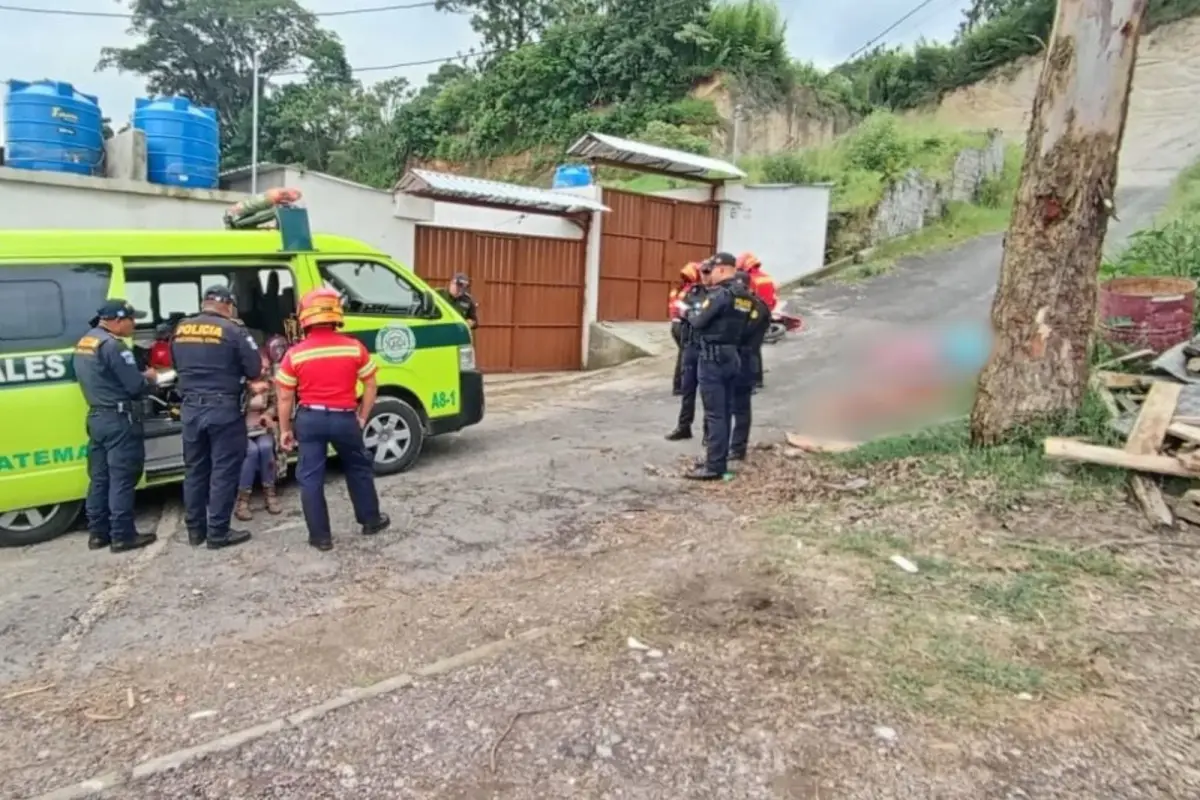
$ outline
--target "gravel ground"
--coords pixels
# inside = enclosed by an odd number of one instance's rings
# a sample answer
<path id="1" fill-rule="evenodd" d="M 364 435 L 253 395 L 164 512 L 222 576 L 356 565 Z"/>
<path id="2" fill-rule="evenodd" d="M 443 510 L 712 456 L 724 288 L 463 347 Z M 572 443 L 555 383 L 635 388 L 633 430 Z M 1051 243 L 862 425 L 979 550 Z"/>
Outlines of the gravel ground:
<path id="1" fill-rule="evenodd" d="M 1064 497 L 1051 493 L 999 518 L 982 511 L 983 488 L 977 480 L 949 490 L 911 468 L 898 474 L 857 473 L 885 495 L 846 490 L 844 473 L 759 452 L 753 472 L 758 488 L 750 498 L 727 486 L 692 497 L 719 525 L 697 530 L 678 512 L 647 512 L 597 526 L 585 547 L 544 558 L 534 574 L 498 571 L 399 615 L 368 609 L 338 621 L 355 640 L 403 631 L 441 607 L 439 632 L 450 639 L 468 630 L 485 639 L 544 624 L 552 634 L 491 658 L 332 713 L 317 723 L 294 726 L 241 748 L 110 792 L 112 798 L 623 798 L 1129 798 L 1194 796 L 1200 781 L 1194 759 L 1195 661 L 1200 645 L 1196 623 L 1172 619 L 1171 609 L 1196 607 L 1200 559 L 1130 551 L 1120 564 L 1155 571 L 1155 589 L 1088 584 L 1079 595 L 1097 627 L 1141 623 L 1103 641 L 1112 658 L 1101 675 L 1099 657 L 1070 667 L 1089 676 L 1086 685 L 1016 696 L 1002 677 L 945 674 L 951 690 L 972 693 L 963 712 L 901 701 L 855 649 L 887 612 L 866 581 L 855 581 L 860 561 L 831 555 L 818 536 L 796 533 L 807 554 L 800 556 L 779 525 L 802 513 L 809 528 L 837 529 L 910 520 L 905 539 L 959 562 L 984 555 L 991 570 L 999 563 L 991 546 L 976 551 L 980 537 L 1035 526 L 1052 541 L 1093 541 L 1118 531 L 1138 542 L 1138 520 L 1115 495 L 1071 504 L 1075 517 L 1061 514 Z M 238 727 L 224 709 L 193 723 L 200 738 Z M 1044 664 L 1057 645 L 1047 621 Z M 914 499 L 897 503 L 887 491 L 903 487 Z M 966 537 L 962 518 L 974 515 L 979 526 Z M 814 495 L 825 501 L 829 511 L 812 513 Z"/>

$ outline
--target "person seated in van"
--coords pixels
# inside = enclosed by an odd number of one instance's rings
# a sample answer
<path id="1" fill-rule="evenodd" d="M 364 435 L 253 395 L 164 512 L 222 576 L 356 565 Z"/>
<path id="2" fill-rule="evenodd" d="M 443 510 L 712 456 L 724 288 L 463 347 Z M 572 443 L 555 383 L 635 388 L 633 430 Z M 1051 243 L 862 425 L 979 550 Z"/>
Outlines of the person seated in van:
<path id="1" fill-rule="evenodd" d="M 261 482 L 266 509 L 271 514 L 279 514 L 282 510 L 275 488 L 277 471 L 275 431 L 277 427 L 276 406 L 271 380 L 273 370 L 269 356 L 265 351 L 262 356 L 262 377 L 247 384 L 248 398 L 246 416 L 248 439 L 247 451 L 241 472 L 238 496 L 234 514 L 238 520 L 248 521 L 254 518 L 250 502 L 256 480 Z"/>
<path id="2" fill-rule="evenodd" d="M 172 323 L 162 323 L 155 328 L 155 340 L 149 350 L 149 367 L 158 370 L 172 369 L 172 358 L 170 350 L 170 340 L 173 329 Z"/>

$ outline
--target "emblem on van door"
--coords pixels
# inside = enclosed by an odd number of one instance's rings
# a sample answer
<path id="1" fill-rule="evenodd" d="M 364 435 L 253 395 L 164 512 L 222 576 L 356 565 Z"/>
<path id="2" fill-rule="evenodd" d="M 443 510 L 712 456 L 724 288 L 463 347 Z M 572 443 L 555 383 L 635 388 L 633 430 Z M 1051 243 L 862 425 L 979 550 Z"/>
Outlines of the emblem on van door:
<path id="1" fill-rule="evenodd" d="M 399 324 L 393 324 L 380 329 L 376 336 L 375 345 L 375 350 L 382 360 L 391 364 L 402 364 L 410 358 L 416 347 L 414 334 L 409 327 Z"/>

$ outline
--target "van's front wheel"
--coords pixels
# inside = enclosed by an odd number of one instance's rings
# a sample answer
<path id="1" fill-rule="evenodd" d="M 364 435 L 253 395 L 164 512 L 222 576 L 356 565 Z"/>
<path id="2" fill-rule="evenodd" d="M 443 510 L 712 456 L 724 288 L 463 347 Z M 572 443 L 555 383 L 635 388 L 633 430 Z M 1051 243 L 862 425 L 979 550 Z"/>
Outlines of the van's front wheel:
<path id="1" fill-rule="evenodd" d="M 81 500 L 65 503 L 40 506 L 0 513 L 0 547 L 20 547 L 46 542 L 59 536 L 68 531 L 76 519 L 83 504 Z"/>
<path id="2" fill-rule="evenodd" d="M 425 436 L 424 427 L 419 412 L 403 399 L 392 397 L 378 397 L 363 429 L 363 442 L 373 460 L 376 475 L 388 475 L 402 472 L 412 467 L 419 457 Z"/>

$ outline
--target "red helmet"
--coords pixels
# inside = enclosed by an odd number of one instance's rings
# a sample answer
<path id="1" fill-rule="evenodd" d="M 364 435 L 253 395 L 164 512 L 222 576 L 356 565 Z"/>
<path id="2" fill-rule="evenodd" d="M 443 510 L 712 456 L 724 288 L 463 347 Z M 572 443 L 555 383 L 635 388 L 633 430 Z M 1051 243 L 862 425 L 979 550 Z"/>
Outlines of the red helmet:
<path id="1" fill-rule="evenodd" d="M 736 268 L 741 271 L 749 272 L 761 267 L 761 263 L 757 257 L 751 252 L 745 252 L 737 257 Z"/>
<path id="2" fill-rule="evenodd" d="M 300 301 L 298 317 L 298 322 L 303 330 L 316 325 L 327 324 L 339 327 L 344 323 L 344 312 L 342 307 L 341 296 L 337 291 L 331 288 L 318 288 L 307 293 Z"/>

